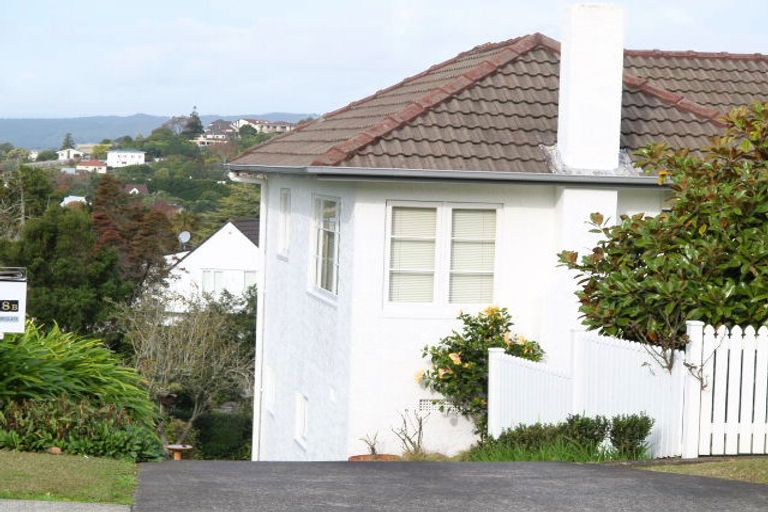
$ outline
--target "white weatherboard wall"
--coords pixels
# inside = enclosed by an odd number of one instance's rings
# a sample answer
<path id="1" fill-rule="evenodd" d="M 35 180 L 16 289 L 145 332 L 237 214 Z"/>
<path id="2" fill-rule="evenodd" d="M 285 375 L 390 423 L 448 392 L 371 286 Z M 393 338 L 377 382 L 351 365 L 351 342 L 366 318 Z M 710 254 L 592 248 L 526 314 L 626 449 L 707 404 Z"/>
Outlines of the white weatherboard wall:
<path id="1" fill-rule="evenodd" d="M 234 295 L 241 295 L 249 284 L 258 284 L 261 261 L 261 250 L 237 228 L 230 221 L 193 251 L 189 253 L 172 268 L 166 281 L 169 293 L 188 297 L 213 292 L 203 288 L 203 271 L 220 272 L 224 281 L 224 289 Z"/>
<path id="2" fill-rule="evenodd" d="M 566 288 L 555 289 L 558 281 L 556 253 L 561 249 L 582 247 L 579 241 L 565 238 L 561 223 L 567 217 L 571 229 L 587 232 L 585 215 L 604 204 L 610 206 L 609 216 L 644 205 L 650 215 L 661 210 L 663 191 L 562 188 L 548 185 L 323 181 L 310 178 L 269 175 L 268 180 L 269 208 L 264 329 L 264 366 L 269 386 L 265 387 L 261 413 L 261 460 L 339 460 L 367 450 L 359 438 L 379 433 L 379 452 L 400 453 L 401 447 L 389 429 L 399 423 L 401 411 L 418 409 L 420 400 L 435 398 L 414 381 L 416 372 L 428 366 L 421 356 L 423 346 L 435 344 L 459 325 L 455 319 L 460 310 L 477 312 L 489 304 L 389 304 L 386 294 L 387 202 L 431 202 L 498 206 L 494 302 L 511 310 L 516 332 L 541 342 L 550 361 L 566 373 L 570 368 L 571 342 L 569 330 L 562 337 L 549 327 L 557 322 L 551 305 L 554 298 L 572 293 L 573 285 L 569 277 Z M 341 198 L 340 274 L 338 298 L 332 299 L 311 290 L 312 194 L 322 194 Z M 475 440 L 470 422 L 455 415 L 432 412 L 425 426 L 425 448 L 451 454 L 466 448 Z M 291 189 L 290 254 L 286 259 L 276 253 L 281 188 Z M 296 392 L 307 397 L 308 434 L 305 442 L 295 441 Z M 568 300 L 569 316 L 576 319 L 576 304 Z M 560 204 L 564 194 L 569 200 L 568 216 Z"/>

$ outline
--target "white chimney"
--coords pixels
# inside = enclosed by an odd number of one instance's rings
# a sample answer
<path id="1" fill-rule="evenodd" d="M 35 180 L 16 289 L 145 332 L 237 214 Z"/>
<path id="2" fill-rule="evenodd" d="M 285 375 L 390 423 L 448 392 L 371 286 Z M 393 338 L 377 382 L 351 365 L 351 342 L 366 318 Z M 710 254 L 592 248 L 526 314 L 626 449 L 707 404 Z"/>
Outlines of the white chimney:
<path id="1" fill-rule="evenodd" d="M 585 172 L 614 170 L 619 166 L 619 154 L 624 39 L 624 15 L 621 7 L 607 4 L 578 4 L 571 7 L 568 13 L 561 50 L 557 146 L 563 166 L 573 171 L 580 170 Z"/>

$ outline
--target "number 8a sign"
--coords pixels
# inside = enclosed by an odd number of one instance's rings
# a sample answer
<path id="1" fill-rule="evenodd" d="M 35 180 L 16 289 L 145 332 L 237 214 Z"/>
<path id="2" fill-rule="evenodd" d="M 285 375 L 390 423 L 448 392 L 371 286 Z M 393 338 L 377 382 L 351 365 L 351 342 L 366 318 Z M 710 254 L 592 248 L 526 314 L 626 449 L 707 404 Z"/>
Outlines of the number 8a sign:
<path id="1" fill-rule="evenodd" d="M 25 269 L 13 268 L 0 268 L 0 334 L 5 333 L 22 333 L 25 329 L 26 305 L 26 296 L 27 286 Z"/>

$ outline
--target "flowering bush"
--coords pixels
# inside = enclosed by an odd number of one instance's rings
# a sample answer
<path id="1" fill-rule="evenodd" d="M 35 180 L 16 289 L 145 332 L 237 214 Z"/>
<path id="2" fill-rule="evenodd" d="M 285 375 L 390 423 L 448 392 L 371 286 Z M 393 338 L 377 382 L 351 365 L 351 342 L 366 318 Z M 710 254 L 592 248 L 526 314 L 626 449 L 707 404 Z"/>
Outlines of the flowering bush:
<path id="1" fill-rule="evenodd" d="M 429 389 L 445 396 L 448 403 L 475 424 L 475 432 L 484 441 L 487 435 L 488 349 L 495 347 L 504 348 L 507 354 L 538 362 L 543 359 L 544 353 L 539 344 L 520 335 L 511 333 L 510 329 L 513 324 L 509 313 L 506 308 L 491 306 L 475 316 L 461 312 L 458 318 L 463 322 L 462 332 L 455 332 L 444 338 L 436 346 L 425 346 L 422 355 L 429 358 L 432 367 L 419 372 L 416 379 Z"/>

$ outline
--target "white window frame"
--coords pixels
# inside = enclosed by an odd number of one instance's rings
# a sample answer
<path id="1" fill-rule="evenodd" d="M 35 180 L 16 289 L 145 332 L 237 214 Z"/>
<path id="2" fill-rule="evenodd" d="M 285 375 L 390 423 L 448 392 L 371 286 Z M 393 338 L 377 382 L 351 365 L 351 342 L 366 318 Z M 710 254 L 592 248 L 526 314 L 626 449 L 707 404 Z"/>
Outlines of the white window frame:
<path id="1" fill-rule="evenodd" d="M 310 250 L 312 251 L 309 259 L 310 271 L 308 274 L 310 277 L 310 286 L 309 291 L 323 299 L 329 299 L 333 302 L 337 300 L 340 277 L 340 247 L 342 230 L 341 229 L 341 211 L 342 206 L 341 199 L 338 197 L 319 194 L 312 194 L 312 200 L 311 204 L 312 214 L 312 224 Z M 332 290 L 328 290 L 320 286 L 321 274 L 319 263 L 320 252 L 318 247 L 320 226 L 322 222 L 317 206 L 317 202 L 322 200 L 335 202 L 338 221 L 336 235 L 336 241 L 334 253 L 335 278 Z"/>
<path id="2" fill-rule="evenodd" d="M 288 260 L 290 249 L 291 205 L 291 189 L 287 188 L 281 188 L 279 198 L 279 222 L 278 233 L 279 237 L 278 242 L 278 256 L 283 259 Z"/>
<path id="3" fill-rule="evenodd" d="M 499 258 L 500 234 L 502 233 L 503 205 L 498 203 L 457 202 L 390 200 L 386 202 L 386 216 L 383 303 L 385 312 L 401 315 L 421 315 L 426 311 L 430 313 L 443 312 L 452 316 L 457 308 L 480 308 L 492 304 L 498 295 Z M 391 301 L 389 295 L 392 230 L 392 209 L 397 207 L 416 208 L 436 208 L 437 215 L 434 290 L 433 301 L 412 303 Z M 496 210 L 496 216 L 493 297 L 489 303 L 474 303 L 466 304 L 449 302 L 450 294 L 452 227 L 452 213 L 454 209 L 483 210 Z"/>

